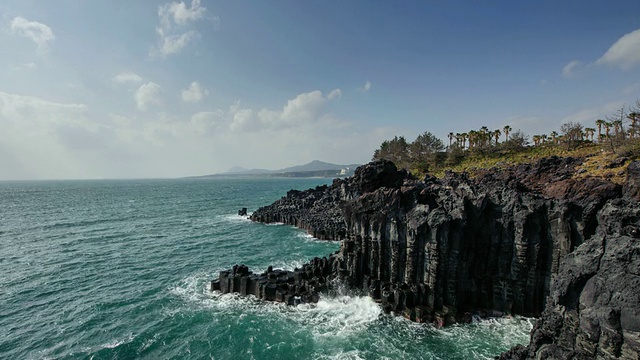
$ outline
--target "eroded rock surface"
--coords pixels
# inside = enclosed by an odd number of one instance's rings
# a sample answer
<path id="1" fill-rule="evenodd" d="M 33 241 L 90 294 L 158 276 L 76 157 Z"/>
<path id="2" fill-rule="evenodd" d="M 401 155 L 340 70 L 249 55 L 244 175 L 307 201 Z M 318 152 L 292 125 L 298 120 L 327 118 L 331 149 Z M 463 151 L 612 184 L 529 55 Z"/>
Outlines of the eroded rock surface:
<path id="1" fill-rule="evenodd" d="M 640 266 L 638 210 L 640 165 L 636 162 L 629 164 L 628 178 L 624 188 L 606 180 L 591 178 L 579 180 L 572 178 L 582 159 L 550 157 L 533 164 L 498 170 L 479 171 L 473 178 L 466 174 L 448 173 L 442 180 L 430 177 L 418 181 L 389 162 L 374 162 L 358 168 L 352 178 L 334 180 L 332 185 L 305 191 L 292 191 L 272 205 L 257 210 L 252 216 L 253 221 L 286 223 L 305 229 L 318 238 L 343 239 L 340 251 L 302 270 L 274 276 L 282 279 L 281 301 L 314 301 L 316 292 L 331 287 L 335 279 L 364 291 L 382 304 L 384 309 L 417 321 L 442 324 L 468 320 L 471 313 L 490 315 L 515 314 L 542 316 L 534 329 L 529 347 L 518 347 L 504 354 L 502 358 L 555 358 L 610 357 L 637 358 L 639 348 Z M 241 291 L 243 277 L 260 284 L 269 281 L 269 271 L 261 276 L 236 273 L 220 274 L 220 291 L 245 293 L 271 300 L 262 290 Z M 295 273 L 312 270 L 322 275 L 310 284 L 296 280 Z M 241 282 L 230 287 L 229 277 Z"/>

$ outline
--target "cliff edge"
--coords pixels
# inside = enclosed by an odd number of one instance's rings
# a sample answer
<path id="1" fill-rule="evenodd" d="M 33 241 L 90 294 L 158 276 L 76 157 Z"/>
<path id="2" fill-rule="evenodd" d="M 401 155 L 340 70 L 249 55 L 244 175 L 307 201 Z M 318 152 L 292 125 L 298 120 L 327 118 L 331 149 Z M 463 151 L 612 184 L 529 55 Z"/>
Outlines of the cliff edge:
<path id="1" fill-rule="evenodd" d="M 503 359 L 608 357 L 637 358 L 640 350 L 640 290 L 640 246 L 637 241 L 640 224 L 638 201 L 640 197 L 639 162 L 629 164 L 625 186 L 595 178 L 578 179 L 574 176 L 583 159 L 550 157 L 533 164 L 521 165 L 502 170 L 480 171 L 473 175 L 448 172 L 443 179 L 428 177 L 419 181 L 389 162 L 379 161 L 359 167 L 352 178 L 334 180 L 332 185 L 304 191 L 291 191 L 282 199 L 253 213 L 252 221 L 280 222 L 300 227 L 319 238 L 343 239 L 340 251 L 323 259 L 315 259 L 301 269 L 288 272 L 269 270 L 257 276 L 243 268 L 221 273 L 220 278 L 212 283 L 212 289 L 256 295 L 264 299 L 295 303 L 317 299 L 316 292 L 328 289 L 336 279 L 362 290 L 381 303 L 385 310 L 421 322 L 432 322 L 438 325 L 468 320 L 471 314 L 491 315 L 516 314 L 539 317 L 528 347 L 521 346 L 501 355 Z"/>

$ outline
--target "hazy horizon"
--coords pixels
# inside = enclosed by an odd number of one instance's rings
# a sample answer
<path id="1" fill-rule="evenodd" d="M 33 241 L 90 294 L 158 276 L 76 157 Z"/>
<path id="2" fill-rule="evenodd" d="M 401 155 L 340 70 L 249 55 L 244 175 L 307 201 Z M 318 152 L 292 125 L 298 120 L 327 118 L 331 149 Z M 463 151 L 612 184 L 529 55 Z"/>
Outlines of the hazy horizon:
<path id="1" fill-rule="evenodd" d="M 573 120 L 593 128 L 595 119 L 610 115 L 640 98 L 640 2 L 624 0 L 613 3 L 597 1 L 479 2 L 410 1 L 401 3 L 311 2 L 223 2 L 202 0 L 129 2 L 64 0 L 54 2 L 28 1 L 0 3 L 0 40 L 4 49 L 0 69 L 0 180 L 65 179 L 136 179 L 175 178 L 221 173 L 233 167 L 279 169 L 307 163 L 315 159 L 337 164 L 367 163 L 382 141 L 401 134 L 409 141 L 428 130 L 448 144 L 447 134 L 481 128 L 501 129 L 506 125 L 530 135 L 560 130 L 560 124 Z"/>

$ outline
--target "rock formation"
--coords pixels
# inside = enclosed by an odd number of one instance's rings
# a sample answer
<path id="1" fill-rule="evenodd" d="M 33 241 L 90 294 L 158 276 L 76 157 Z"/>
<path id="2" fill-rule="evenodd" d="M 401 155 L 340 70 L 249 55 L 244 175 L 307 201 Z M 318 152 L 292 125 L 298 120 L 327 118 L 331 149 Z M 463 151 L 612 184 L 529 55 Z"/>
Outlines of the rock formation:
<path id="1" fill-rule="evenodd" d="M 246 270 L 221 273 L 218 282 L 211 285 L 225 292 L 242 292 L 271 300 L 279 291 L 281 302 L 314 301 L 316 292 L 331 287 L 334 278 L 361 290 L 380 302 L 384 309 L 417 321 L 443 324 L 467 320 L 471 312 L 489 315 L 516 314 L 541 317 L 533 332 L 530 346 L 515 348 L 501 356 L 508 358 L 571 355 L 634 358 L 640 348 L 639 286 L 638 214 L 637 201 L 640 196 L 640 167 L 637 162 L 630 164 L 625 187 L 595 178 L 573 179 L 581 159 L 550 157 L 531 165 L 522 165 L 502 170 L 479 171 L 475 175 L 448 173 L 442 180 L 428 176 L 421 182 L 388 162 L 380 161 L 359 167 L 352 178 L 335 180 L 332 185 L 305 191 L 291 191 L 282 199 L 253 213 L 252 221 L 280 222 L 300 227 L 319 238 L 344 239 L 339 252 L 323 259 L 316 259 L 304 268 L 290 272 L 251 274 Z"/>
<path id="2" fill-rule="evenodd" d="M 634 162 L 628 168 L 623 197 L 607 202 L 598 215 L 598 225 L 594 236 L 564 258 L 555 277 L 545 310 L 533 329 L 529 346 L 518 346 L 501 355 L 500 359 L 640 359 L 640 208 L 638 203 L 640 191 L 640 163 Z"/>

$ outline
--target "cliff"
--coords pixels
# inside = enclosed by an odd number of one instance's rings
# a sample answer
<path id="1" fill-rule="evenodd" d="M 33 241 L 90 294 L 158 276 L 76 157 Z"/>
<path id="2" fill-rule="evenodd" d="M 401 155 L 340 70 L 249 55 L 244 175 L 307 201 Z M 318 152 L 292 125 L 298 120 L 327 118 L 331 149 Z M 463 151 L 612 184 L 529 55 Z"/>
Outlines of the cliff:
<path id="1" fill-rule="evenodd" d="M 628 180 L 624 188 L 609 181 L 593 178 L 573 179 L 581 159 L 551 157 L 530 165 L 480 172 L 473 178 L 465 174 L 448 173 L 443 179 L 428 177 L 420 182 L 388 162 L 375 162 L 358 168 L 353 177 L 334 181 L 332 185 L 302 192 L 292 191 L 272 205 L 258 210 L 251 216 L 254 221 L 286 223 L 303 228 L 320 238 L 344 239 L 339 252 L 289 273 L 268 271 L 260 275 L 249 274 L 248 270 L 224 272 L 212 284 L 212 289 L 254 294 L 265 299 L 293 303 L 315 299 L 314 293 L 327 290 L 336 278 L 367 293 L 382 304 L 385 310 L 422 322 L 448 323 L 467 320 L 472 312 L 490 315 L 513 314 L 541 316 L 533 332 L 530 346 L 514 348 L 502 358 L 533 358 L 547 354 L 552 357 L 600 355 L 604 357 L 632 357 L 638 355 L 640 323 L 638 312 L 640 304 L 635 285 L 639 285 L 638 216 L 638 162 L 629 166 Z M 253 285 L 253 292 L 239 289 L 243 282 Z"/>

